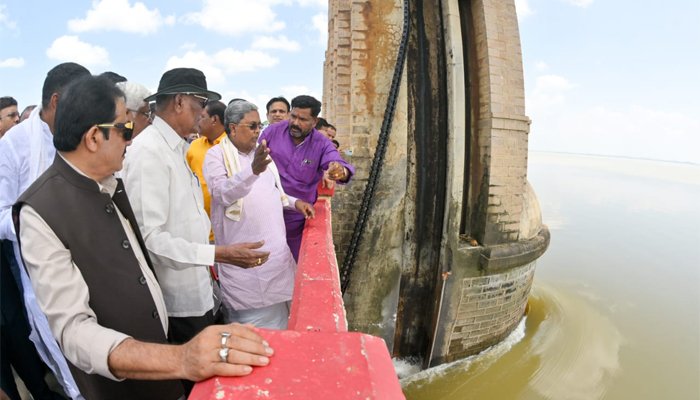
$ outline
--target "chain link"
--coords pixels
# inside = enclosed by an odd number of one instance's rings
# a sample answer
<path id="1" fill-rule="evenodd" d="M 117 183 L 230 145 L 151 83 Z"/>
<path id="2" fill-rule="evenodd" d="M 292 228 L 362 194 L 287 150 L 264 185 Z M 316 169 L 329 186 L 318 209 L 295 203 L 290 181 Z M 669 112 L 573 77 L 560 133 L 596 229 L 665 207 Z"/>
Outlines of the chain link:
<path id="1" fill-rule="evenodd" d="M 342 264 L 341 273 L 341 290 L 344 294 L 350 284 L 350 275 L 354 265 L 357 253 L 364 231 L 367 219 L 372 207 L 374 193 L 380 174 L 387 146 L 392 123 L 405 62 L 410 25 L 408 0 L 404 0 L 403 11 L 403 30 L 390 90 L 375 153 L 369 173 L 368 181 L 364 191 L 362 201 L 349 246 Z"/>

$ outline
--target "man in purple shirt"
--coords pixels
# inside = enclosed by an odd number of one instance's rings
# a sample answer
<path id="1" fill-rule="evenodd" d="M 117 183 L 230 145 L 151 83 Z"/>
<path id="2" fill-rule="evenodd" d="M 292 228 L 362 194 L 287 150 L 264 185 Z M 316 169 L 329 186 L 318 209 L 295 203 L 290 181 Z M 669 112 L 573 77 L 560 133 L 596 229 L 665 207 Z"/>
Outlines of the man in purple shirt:
<path id="1" fill-rule="evenodd" d="M 311 204 L 315 203 L 317 196 L 317 185 L 327 169 L 329 178 L 341 183 L 347 183 L 355 173 L 354 168 L 343 159 L 331 141 L 315 129 L 322 104 L 312 96 L 302 95 L 292 99 L 289 119 L 269 126 L 258 138 L 259 143 L 265 140 L 271 156 L 278 168 L 283 188 L 286 193 Z M 305 222 L 305 216 L 295 211 L 284 209 L 284 216 L 288 244 L 295 260 L 297 260 Z"/>

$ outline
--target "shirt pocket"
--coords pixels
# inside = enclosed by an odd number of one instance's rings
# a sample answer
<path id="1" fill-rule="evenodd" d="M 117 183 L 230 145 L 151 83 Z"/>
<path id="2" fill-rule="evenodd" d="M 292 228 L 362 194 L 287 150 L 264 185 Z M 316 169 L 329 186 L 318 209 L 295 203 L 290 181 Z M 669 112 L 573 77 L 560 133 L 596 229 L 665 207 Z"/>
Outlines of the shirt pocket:
<path id="1" fill-rule="evenodd" d="M 310 184 L 315 182 L 320 178 L 318 171 L 319 166 L 317 161 L 308 159 L 303 159 L 294 167 L 292 176 L 293 175 L 297 181 L 306 184 Z"/>

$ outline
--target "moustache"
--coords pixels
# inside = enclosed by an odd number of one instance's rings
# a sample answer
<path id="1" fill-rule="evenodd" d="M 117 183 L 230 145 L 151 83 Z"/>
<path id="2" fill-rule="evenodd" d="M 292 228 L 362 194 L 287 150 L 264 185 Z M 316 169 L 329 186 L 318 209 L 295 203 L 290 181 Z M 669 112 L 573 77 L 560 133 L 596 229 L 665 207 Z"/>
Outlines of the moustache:
<path id="1" fill-rule="evenodd" d="M 298 138 L 303 136 L 303 134 L 301 130 L 298 126 L 292 125 L 290 127 L 290 132 L 293 137 Z"/>

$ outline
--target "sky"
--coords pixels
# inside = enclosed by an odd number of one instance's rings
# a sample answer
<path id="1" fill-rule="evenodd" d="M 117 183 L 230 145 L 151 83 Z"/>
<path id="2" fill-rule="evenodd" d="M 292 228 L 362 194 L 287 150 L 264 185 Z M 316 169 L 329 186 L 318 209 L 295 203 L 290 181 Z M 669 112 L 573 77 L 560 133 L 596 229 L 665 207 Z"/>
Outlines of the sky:
<path id="1" fill-rule="evenodd" d="M 516 0 L 522 48 L 526 99 L 526 113 L 532 120 L 529 142 L 529 150 L 554 151 L 700 163 L 700 0 L 672 0 L 661 2 L 645 0 Z"/>
<path id="2" fill-rule="evenodd" d="M 671 0 L 664 2 L 621 0 L 516 0 L 523 58 L 527 116 L 531 118 L 530 150 L 581 153 L 700 163 L 700 0 Z M 105 0 L 53 2 L 32 0 L 0 0 L 0 94 L 16 97 L 20 107 L 39 102 L 45 72 L 62 61 L 77 61 L 95 73 L 112 70 L 155 91 L 162 73 L 171 68 L 185 66 L 201 69 L 207 76 L 210 89 L 221 93 L 225 101 L 235 97 L 247 98 L 263 108 L 268 99 L 281 94 L 289 98 L 306 93 L 322 99 L 323 64 L 327 42 L 327 0 L 186 0 L 164 1 Z"/>
<path id="3" fill-rule="evenodd" d="M 283 95 L 289 99 L 300 94 L 309 94 L 321 99 L 322 93 L 324 52 L 327 45 L 327 25 L 328 3 L 323 0 L 181 0 L 168 1 L 100 0 L 43 1 L 33 0 L 0 0 L 0 95 L 10 95 L 18 100 L 20 111 L 25 105 L 39 103 L 44 77 L 53 66 L 66 61 L 78 62 L 95 74 L 107 71 L 114 71 L 155 91 L 162 73 L 174 67 L 192 67 L 202 70 L 207 78 L 209 89 L 219 92 L 225 102 L 235 97 L 246 98 L 264 109 L 266 102 L 272 97 Z"/>

